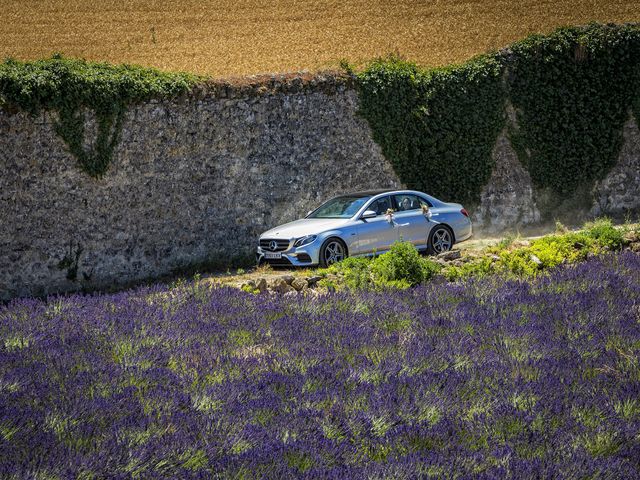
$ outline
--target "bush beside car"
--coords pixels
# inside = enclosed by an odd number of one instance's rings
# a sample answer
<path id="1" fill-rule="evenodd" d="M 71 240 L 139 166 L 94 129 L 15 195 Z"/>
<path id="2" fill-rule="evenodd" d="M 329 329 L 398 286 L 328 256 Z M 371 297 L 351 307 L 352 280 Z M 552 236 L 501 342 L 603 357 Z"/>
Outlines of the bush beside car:
<path id="1" fill-rule="evenodd" d="M 640 237 L 640 226 L 633 229 L 629 226 L 615 227 L 609 219 L 600 219 L 594 222 L 585 224 L 583 230 L 574 233 L 560 228 L 556 234 L 548 235 L 532 241 L 519 242 L 513 237 L 507 238 L 496 245 L 488 248 L 479 256 L 464 256 L 461 262 L 443 264 L 428 257 L 422 257 L 410 242 L 398 242 L 393 245 L 390 251 L 374 258 L 352 257 L 321 271 L 325 276 L 319 285 L 327 288 L 356 290 L 360 289 L 377 290 L 388 288 L 405 289 L 430 280 L 435 276 L 439 275 L 450 281 L 472 277 L 481 277 L 492 274 L 532 277 L 563 263 L 574 263 L 585 259 L 589 256 L 622 249 L 627 242 L 624 237 L 632 233 Z"/>

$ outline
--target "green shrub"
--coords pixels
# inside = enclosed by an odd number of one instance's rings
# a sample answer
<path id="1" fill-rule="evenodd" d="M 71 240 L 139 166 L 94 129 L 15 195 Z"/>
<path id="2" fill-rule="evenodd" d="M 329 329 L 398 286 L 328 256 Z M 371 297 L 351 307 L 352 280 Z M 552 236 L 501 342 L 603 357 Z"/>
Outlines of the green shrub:
<path id="1" fill-rule="evenodd" d="M 622 230 L 614 227 L 610 219 L 604 218 L 585 225 L 585 230 L 586 234 L 598 243 L 602 247 L 611 250 L 618 250 L 622 248 L 624 244 L 624 234 Z"/>
<path id="2" fill-rule="evenodd" d="M 372 285 L 372 279 L 370 269 L 372 259 L 364 257 L 349 257 L 344 260 L 333 265 L 326 270 L 328 273 L 339 274 L 342 276 L 342 285 L 352 290 L 365 289 L 369 289 Z M 331 285 L 334 287 L 337 285 Z"/>
<path id="3" fill-rule="evenodd" d="M 406 288 L 406 286 L 415 286 L 429 279 L 441 269 L 440 265 L 428 259 L 421 257 L 419 253 L 413 245 L 409 242 L 397 242 L 392 245 L 390 251 L 374 259 L 371 265 L 371 271 L 373 278 L 375 284 L 380 287 L 389 286 L 399 288 Z"/>
<path id="4" fill-rule="evenodd" d="M 246 284 L 241 286 L 241 290 L 245 291 L 245 292 L 253 294 L 257 294 L 261 292 L 260 291 L 259 289 L 248 284 Z"/>
<path id="5" fill-rule="evenodd" d="M 452 265 L 445 267 L 442 273 L 449 281 L 454 281 L 474 277 L 482 277 L 496 272 L 496 264 L 494 259 L 489 256 L 484 256 L 466 263 L 460 266 L 456 266 Z"/>
<path id="6" fill-rule="evenodd" d="M 573 262 L 583 259 L 589 251 L 592 251 L 593 243 L 589 237 L 583 233 L 570 233 L 562 235 L 550 235 L 534 241 L 530 246 L 529 251 L 541 260 L 543 268 L 550 268 L 565 262 Z"/>
<path id="7" fill-rule="evenodd" d="M 336 278 L 325 278 L 318 282 L 321 286 L 338 290 L 344 288 L 356 290 L 395 288 L 402 289 L 417 285 L 429 279 L 442 268 L 439 264 L 421 256 L 413 245 L 409 242 L 397 242 L 392 245 L 390 251 L 375 258 L 359 257 L 350 257 L 327 268 L 318 272 L 323 275 L 336 275 Z"/>
<path id="8" fill-rule="evenodd" d="M 585 258 L 589 252 L 594 252 L 598 249 L 593 240 L 585 232 L 579 233 L 569 233 L 562 235 L 549 235 L 533 241 L 528 247 L 522 247 L 510 251 L 506 250 L 499 254 L 500 258 L 499 264 L 502 269 L 517 275 L 534 276 L 540 272 L 563 263 L 572 263 Z"/>
<path id="9" fill-rule="evenodd" d="M 408 242 L 398 242 L 393 245 L 390 251 L 374 259 L 351 257 L 328 268 L 323 272 L 337 274 L 337 280 L 323 280 L 323 286 L 336 288 L 363 289 L 408 288 L 429 280 L 436 274 L 441 273 L 449 282 L 472 277 L 481 277 L 496 273 L 528 277 L 535 276 L 563 263 L 573 263 L 583 260 L 590 254 L 597 254 L 605 250 L 616 250 L 624 245 L 624 229 L 618 229 L 607 219 L 601 219 L 585 225 L 583 231 L 548 235 L 534 240 L 524 246 L 514 246 L 514 237 L 508 237 L 496 245 L 486 248 L 483 255 L 476 257 L 467 257 L 465 263 L 458 265 L 449 264 L 443 267 L 430 259 L 421 257 L 413 245 Z"/>
<path id="10" fill-rule="evenodd" d="M 609 219 L 603 219 L 586 224 L 583 231 L 549 235 L 535 240 L 528 246 L 510 250 L 506 248 L 500 250 L 493 247 L 493 251 L 499 255 L 499 260 L 492 269 L 506 271 L 516 275 L 529 276 L 534 276 L 543 271 L 563 263 L 573 263 L 584 259 L 590 254 L 597 254 L 604 249 L 611 250 L 620 249 L 624 244 L 623 231 L 614 227 Z M 449 278 L 455 279 L 460 277 L 477 274 L 485 274 L 487 267 L 486 259 L 484 266 L 477 261 L 469 265 L 465 265 L 464 269 L 447 269 L 445 275 Z"/>
<path id="11" fill-rule="evenodd" d="M 505 237 L 500 240 L 496 245 L 492 245 L 487 247 L 487 251 L 491 253 L 499 253 L 503 250 L 508 248 L 520 237 L 512 233 L 508 233 Z"/>
<path id="12" fill-rule="evenodd" d="M 507 271 L 520 276 L 535 276 L 543 266 L 535 262 L 531 256 L 532 254 L 529 248 L 521 248 L 509 252 L 505 251 L 500 254 L 499 266 Z"/>
<path id="13" fill-rule="evenodd" d="M 602 219 L 586 224 L 583 231 L 577 232 L 570 232 L 563 228 L 556 226 L 556 230 L 567 232 L 549 235 L 532 241 L 529 245 L 513 248 L 513 243 L 509 237 L 499 244 L 486 248 L 487 255 L 472 260 L 460 266 L 447 266 L 442 273 L 448 279 L 453 281 L 474 276 L 484 276 L 491 273 L 503 272 L 519 276 L 535 276 L 547 270 L 563 263 L 573 263 L 583 260 L 590 254 L 600 253 L 603 249 L 612 250 L 620 249 L 624 244 L 623 230 L 615 228 L 609 219 Z"/>

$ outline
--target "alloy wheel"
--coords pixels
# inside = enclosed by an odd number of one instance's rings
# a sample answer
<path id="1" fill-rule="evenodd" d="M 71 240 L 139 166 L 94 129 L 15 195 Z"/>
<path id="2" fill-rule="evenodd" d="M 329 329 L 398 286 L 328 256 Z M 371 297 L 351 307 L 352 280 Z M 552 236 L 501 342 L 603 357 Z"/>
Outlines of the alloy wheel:
<path id="1" fill-rule="evenodd" d="M 335 240 L 330 242 L 325 246 L 324 253 L 324 257 L 326 265 L 330 265 L 342 260 L 345 258 L 345 250 L 342 244 L 339 241 Z"/>
<path id="2" fill-rule="evenodd" d="M 448 229 L 444 228 L 438 228 L 434 233 L 432 237 L 432 248 L 436 254 L 442 253 L 450 250 L 452 246 L 452 239 L 451 234 Z"/>

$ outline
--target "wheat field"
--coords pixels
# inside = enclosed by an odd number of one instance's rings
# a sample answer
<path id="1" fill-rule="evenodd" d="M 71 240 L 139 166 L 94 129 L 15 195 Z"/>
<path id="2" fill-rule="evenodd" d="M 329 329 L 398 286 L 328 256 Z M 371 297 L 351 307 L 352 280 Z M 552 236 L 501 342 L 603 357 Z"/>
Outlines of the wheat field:
<path id="1" fill-rule="evenodd" d="M 104 0 L 97 2 L 86 0 L 0 0 L 0 58 L 12 57 L 24 60 L 46 57 L 56 52 L 92 60 L 153 66 L 165 70 L 186 71 L 218 77 L 332 68 L 345 59 L 357 65 L 392 52 L 426 66 L 433 66 L 463 61 L 478 53 L 502 47 L 533 32 L 549 32 L 557 26 L 583 24 L 593 21 L 622 23 L 640 20 L 640 0 L 557 0 L 488 0 L 484 1 L 460 0 L 343 0 L 337 1 L 261 0 Z"/>

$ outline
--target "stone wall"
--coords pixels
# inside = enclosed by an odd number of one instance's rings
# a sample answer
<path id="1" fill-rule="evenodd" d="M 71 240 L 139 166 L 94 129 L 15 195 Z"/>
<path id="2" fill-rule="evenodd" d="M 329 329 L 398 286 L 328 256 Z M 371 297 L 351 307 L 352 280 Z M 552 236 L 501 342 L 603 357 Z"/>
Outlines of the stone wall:
<path id="1" fill-rule="evenodd" d="M 640 218 L 640 131 L 636 120 L 631 113 L 623 129 L 623 144 L 616 164 L 601 181 L 596 182 L 591 191 L 581 189 L 571 198 L 558 205 L 549 205 L 547 197 L 549 192 L 537 191 L 532 184 L 530 175 L 522 165 L 509 139 L 508 133 L 509 129 L 517 129 L 516 116 L 511 104 L 507 104 L 505 109 L 507 116 L 507 125 L 497 138 L 492 154 L 495 165 L 490 179 L 481 192 L 480 203 L 472 213 L 475 231 L 483 235 L 494 235 L 523 227 L 539 226 L 540 222 L 544 222 L 542 212 L 548 217 L 557 217 L 574 225 L 599 216 L 609 216 L 617 219 L 630 218 L 634 220 Z"/>
<path id="2" fill-rule="evenodd" d="M 622 216 L 640 211 L 640 131 L 636 120 L 630 112 L 628 121 L 624 124 L 623 135 L 623 145 L 620 152 L 617 164 L 602 181 L 596 183 L 593 194 L 594 202 L 590 213 L 594 216 L 607 215 Z"/>
<path id="3" fill-rule="evenodd" d="M 126 115 L 122 134 L 109 170 L 101 179 L 93 179 L 81 170 L 54 129 L 56 112 L 45 112 L 33 118 L 24 112 L 0 112 L 0 300 L 22 296 L 111 287 L 159 277 L 193 265 L 224 265 L 232 259 L 253 255 L 258 234 L 266 229 L 297 218 L 332 195 L 352 190 L 400 186 L 400 181 L 374 141 L 366 121 L 356 114 L 358 98 L 349 78 L 332 75 L 296 75 L 245 79 L 240 82 L 204 85 L 186 97 L 170 101 L 155 101 L 131 107 Z M 506 130 L 498 137 L 493 153 L 496 165 L 489 184 L 483 189 L 481 204 L 473 213 L 476 231 L 496 232 L 538 222 L 541 217 L 529 176 L 512 149 Z M 592 215 L 640 208 L 640 131 L 631 117 L 624 131 L 625 143 L 617 166 L 594 189 Z M 96 122 L 88 114 L 85 147 L 90 149 L 96 135 Z"/>
<path id="4" fill-rule="evenodd" d="M 252 255 L 260 232 L 300 216 L 330 196 L 344 191 L 399 186 L 399 181 L 371 137 L 367 122 L 356 115 L 357 93 L 344 81 L 330 77 L 313 79 L 313 85 L 303 78 L 289 79 L 288 83 L 271 82 L 269 88 L 214 88 L 177 101 L 152 102 L 131 108 L 125 117 L 124 128 L 112 164 L 103 178 L 96 180 L 81 171 L 54 130 L 55 113 L 48 112 L 33 118 L 22 112 L 11 114 L 0 111 L 0 286 L 0 298 L 106 287 L 157 277 L 196 263 L 223 264 L 233 257 Z M 87 147 L 96 131 L 94 119 L 87 128 Z"/>
<path id="5" fill-rule="evenodd" d="M 505 128 L 498 137 L 492 153 L 495 164 L 489 183 L 481 191 L 481 201 L 472 218 L 476 229 L 480 228 L 486 233 L 498 233 L 510 228 L 535 224 L 540 221 L 540 213 L 536 204 L 531 178 L 527 171 L 521 164 L 507 136 L 507 129 Z"/>

